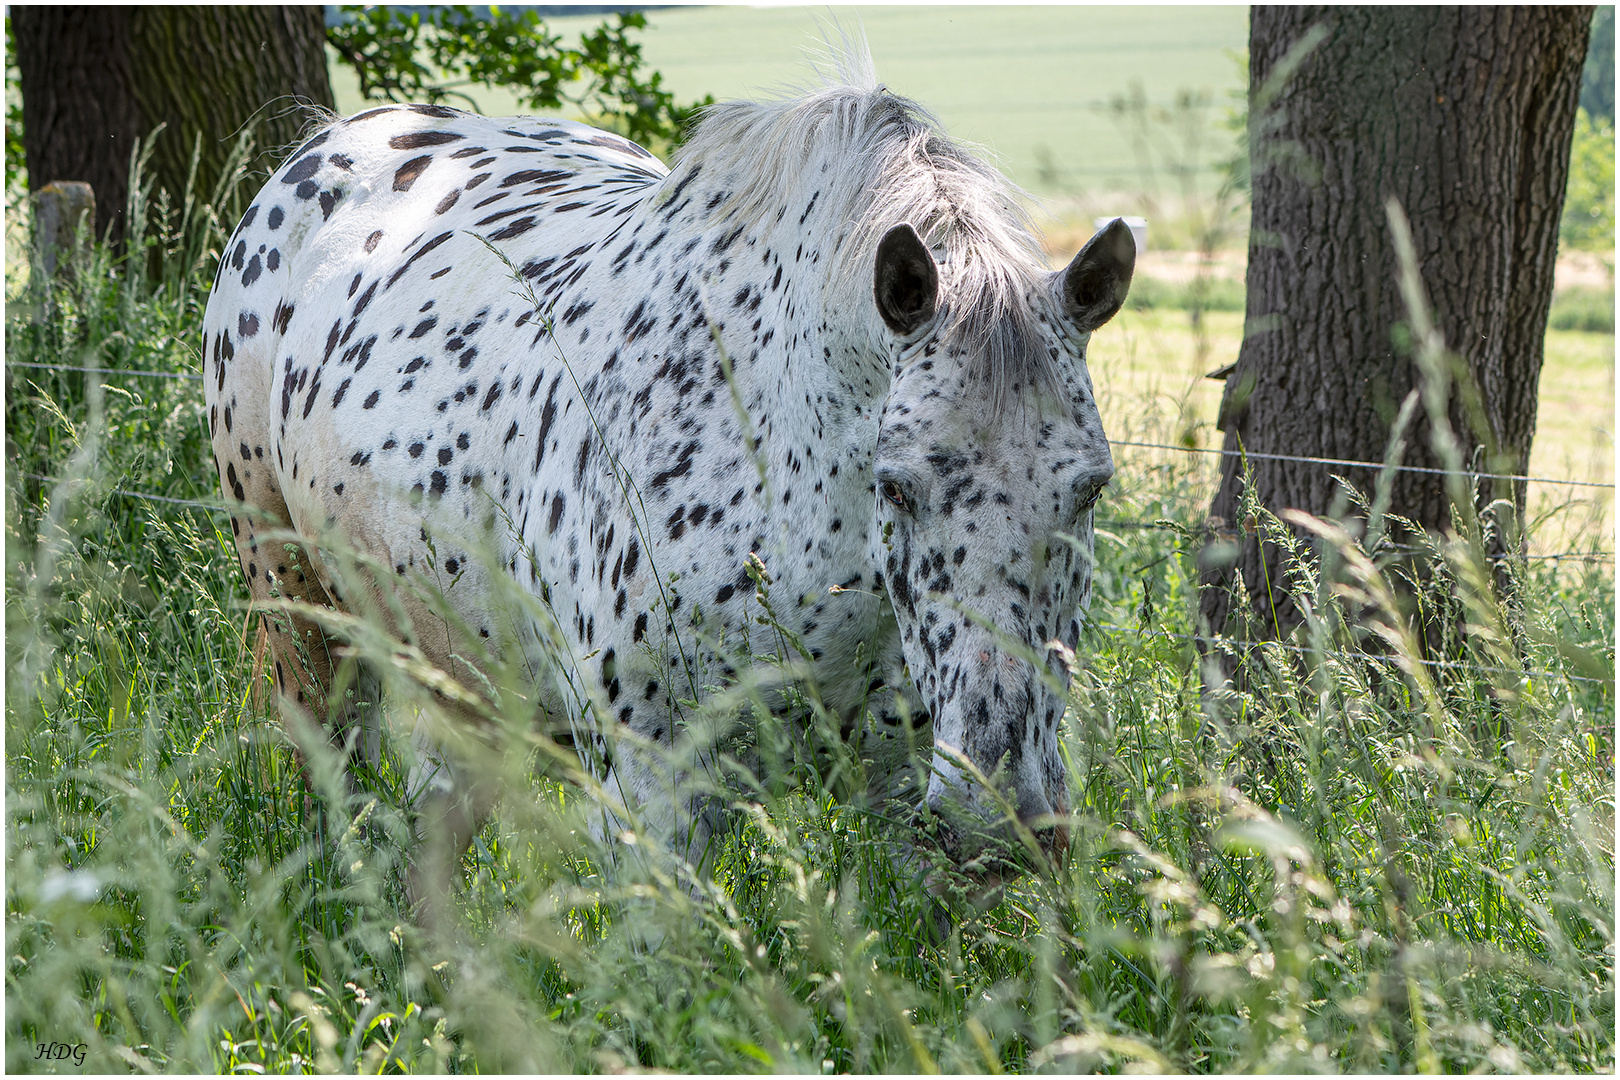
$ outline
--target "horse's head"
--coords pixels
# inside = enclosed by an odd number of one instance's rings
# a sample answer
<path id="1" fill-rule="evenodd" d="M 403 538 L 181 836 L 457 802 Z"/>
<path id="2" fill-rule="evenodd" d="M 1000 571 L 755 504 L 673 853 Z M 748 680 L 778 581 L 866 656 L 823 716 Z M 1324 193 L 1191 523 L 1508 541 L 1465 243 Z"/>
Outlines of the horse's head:
<path id="1" fill-rule="evenodd" d="M 954 862 L 993 873 L 1003 864 L 999 852 L 1016 846 L 1013 815 L 1049 849 L 1065 843 L 1066 769 L 1058 745 L 1069 675 L 1051 641 L 1074 647 L 1091 590 L 1094 504 L 1115 470 L 1084 360 L 1089 333 L 1113 316 L 1126 298 L 1136 247 L 1127 226 L 1117 220 L 1089 241 L 1066 270 L 1024 276 L 989 313 L 964 311 L 964 305 L 984 304 L 983 270 L 938 261 L 908 223 L 888 230 L 875 252 L 874 297 L 894 358 L 892 384 L 883 408 L 874 463 L 874 559 L 895 612 L 910 676 L 932 715 L 935 747 L 926 805 L 942 819 L 941 846 Z"/>

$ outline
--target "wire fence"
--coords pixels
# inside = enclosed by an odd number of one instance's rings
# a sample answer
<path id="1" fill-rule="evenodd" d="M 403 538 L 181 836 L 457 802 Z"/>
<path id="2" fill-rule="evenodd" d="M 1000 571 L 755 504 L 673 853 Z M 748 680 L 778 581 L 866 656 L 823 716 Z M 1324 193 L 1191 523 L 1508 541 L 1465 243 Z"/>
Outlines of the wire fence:
<path id="1" fill-rule="evenodd" d="M 1461 668 L 1480 673 L 1543 678 L 1558 676 L 1574 681 L 1603 684 L 1613 681 L 1574 674 L 1480 666 L 1463 661 L 1433 660 L 1417 660 L 1421 665 L 1443 669 Z M 1108 623 L 1092 622 L 1089 626 L 1115 633 L 1162 636 L 1173 639 L 1212 644 L 1217 641 L 1242 645 L 1225 639 L 1211 639 L 1197 635 L 1144 627 L 1132 628 Z M 215 503 L 177 498 L 113 487 L 108 493 L 140 499 L 222 513 L 225 507 Z M 1275 648 L 1303 655 L 1319 651 L 1282 642 L 1268 641 L 1243 647 Z M 25 477 L 45 483 L 62 483 L 60 479 L 33 473 L 22 473 Z M 1395 664 L 1394 658 L 1358 652 L 1361 658 L 1368 661 L 1381 660 Z M 1586 557 L 1595 554 L 1606 554 L 1612 559 L 1613 553 L 1566 553 L 1545 558 Z M 1168 527 L 1174 524 L 1167 522 L 1129 522 L 1144 527 Z"/>
<path id="2" fill-rule="evenodd" d="M 1189 453 L 1212 454 L 1237 457 L 1363 468 L 1378 470 L 1390 467 L 1399 472 L 1446 475 L 1454 471 L 1439 468 L 1405 465 L 1390 466 L 1382 462 L 1320 457 L 1288 455 L 1221 448 L 1206 448 L 1123 440 L 1110 440 L 1111 445 L 1118 446 L 1171 450 Z M 1498 479 L 1613 490 L 1615 484 L 1516 474 L 1479 473 L 1466 472 L 1473 480 Z"/>
<path id="3" fill-rule="evenodd" d="M 110 488 L 107 493 L 135 498 L 214 511 L 223 512 L 225 508 L 216 503 L 178 498 L 120 488 Z M 1095 523 L 1098 527 L 1117 529 L 1157 529 L 1171 531 L 1192 532 L 1193 528 L 1185 524 L 1164 520 L 1150 522 L 1116 519 L 1097 519 Z M 1614 561 L 1615 553 L 1602 551 L 1569 551 L 1556 553 L 1517 556 L 1533 560 L 1562 560 L 1596 562 Z M 22 473 L 23 477 L 49 484 L 61 484 L 63 480 L 34 473 Z M 1514 557 L 1505 555 L 1500 558 Z"/>
<path id="4" fill-rule="evenodd" d="M 1383 462 L 1253 452 L 1127 440 L 1109 440 L 1114 447 L 1153 449 L 1185 453 L 1223 455 L 1380 470 L 1390 466 Z M 198 373 L 158 371 L 20 362 L 12 362 L 11 367 L 95 374 L 198 381 L 203 377 Z M 137 499 L 222 513 L 225 508 L 218 503 L 178 498 L 114 487 L 108 493 Z M 1515 474 L 1469 473 L 1474 479 L 1496 479 L 1613 490 L 1614 484 Z M 1147 521 L 1123 519 L 1097 519 L 1096 526 L 1113 529 L 1159 529 L 1193 533 L 1194 527 L 1166 519 Z M 1616 553 L 1600 551 L 1570 551 L 1523 556 L 1530 559 L 1612 562 Z M 1486 674 L 1548 676 L 1547 672 L 1518 672 L 1510 669 L 1481 667 L 1460 661 L 1420 660 L 1423 665 L 1439 668 L 1463 667 Z M 1134 629 L 1094 622 L 1094 627 L 1121 633 L 1151 633 L 1182 640 L 1199 641 L 1199 636 L 1163 630 Z M 1420 466 L 1394 465 L 1396 471 L 1445 475 L 1448 470 Z M 1307 654 L 1313 650 L 1271 641 L 1266 646 Z M 25 477 L 47 484 L 60 484 L 62 480 L 33 473 L 23 473 Z M 1605 680 L 1564 673 L 1565 679 L 1602 684 Z"/>
<path id="5" fill-rule="evenodd" d="M 1269 453 L 1221 448 L 1208 448 L 1128 440 L 1110 440 L 1110 446 L 1155 449 L 1195 454 L 1216 455 L 1379 470 L 1391 468 L 1398 472 L 1445 475 L 1453 470 L 1421 466 L 1405 465 L 1389 466 L 1386 462 Z M 198 373 L 109 368 L 22 362 L 11 362 L 10 367 L 73 372 L 200 381 L 202 376 Z M 1474 480 L 1496 479 L 1609 490 L 1614 490 L 1615 484 L 1518 474 L 1476 473 L 1465 473 Z"/>
<path id="6" fill-rule="evenodd" d="M 122 496 L 196 508 L 214 512 L 223 512 L 225 508 L 216 503 L 178 498 L 120 488 L 110 488 L 107 493 Z M 1113 519 L 1099 519 L 1094 523 L 1099 527 L 1118 529 L 1157 529 L 1171 531 L 1192 532 L 1192 528 L 1184 524 L 1165 520 L 1149 522 Z M 1569 551 L 1556 553 L 1516 556 L 1532 560 L 1560 560 L 1594 562 L 1613 562 L 1615 552 L 1595 551 Z M 63 480 L 34 473 L 22 473 L 23 477 L 49 484 L 59 484 Z M 1515 556 L 1504 555 L 1499 558 L 1510 558 Z"/>
<path id="7" fill-rule="evenodd" d="M 110 488 L 108 493 L 144 500 L 191 507 L 214 512 L 223 512 L 225 508 L 219 504 L 196 500 L 181 499 L 147 492 L 134 491 L 120 488 Z M 24 478 L 36 480 L 43 483 L 56 485 L 66 482 L 63 478 L 54 478 L 34 473 L 21 473 Z M 81 479 L 81 482 L 88 483 L 88 479 Z"/>
<path id="8" fill-rule="evenodd" d="M 202 376 L 196 373 L 180 372 L 168 372 L 112 368 L 49 364 L 30 362 L 13 361 L 8 363 L 9 367 L 49 370 L 67 372 L 78 372 L 108 375 L 122 375 L 183 380 L 200 381 Z"/>
<path id="9" fill-rule="evenodd" d="M 1240 642 L 1225 638 L 1213 638 L 1161 629 L 1125 627 L 1106 623 L 1090 623 L 1092 627 L 1118 633 L 1157 636 L 1180 640 L 1199 642 L 1207 645 L 1228 644 L 1241 648 L 1255 650 L 1278 649 L 1301 655 L 1321 654 L 1321 650 L 1275 641 Z M 1448 660 L 1418 660 L 1414 661 L 1426 667 L 1445 669 L 1461 668 L 1473 672 L 1535 678 L 1559 677 L 1588 683 L 1607 684 L 1613 681 L 1561 672 L 1483 666 L 1466 661 Z M 1358 659 L 1398 664 L 1397 658 L 1358 651 L 1354 654 Z"/>

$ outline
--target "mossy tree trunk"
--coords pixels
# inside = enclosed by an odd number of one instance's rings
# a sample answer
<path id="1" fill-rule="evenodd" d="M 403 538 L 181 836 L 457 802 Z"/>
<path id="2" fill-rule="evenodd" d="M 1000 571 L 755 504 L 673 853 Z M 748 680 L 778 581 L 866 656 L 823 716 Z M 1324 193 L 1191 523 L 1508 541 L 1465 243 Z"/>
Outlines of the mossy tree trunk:
<path id="1" fill-rule="evenodd" d="M 196 190 L 200 198 L 210 196 L 243 129 L 251 132 L 255 153 L 249 167 L 264 173 L 310 121 L 309 105 L 332 108 L 321 6 L 236 6 L 47 7 L 15 6 L 10 13 L 20 75 L 29 184 L 35 190 L 55 180 L 85 180 L 96 190 L 98 235 L 123 236 L 130 156 L 135 142 L 165 123 L 149 162 L 155 184 L 178 201 L 185 188 L 194 147 L 201 147 Z"/>
<path id="2" fill-rule="evenodd" d="M 1254 7 L 1250 12 L 1252 206 L 1245 337 L 1235 368 L 1227 375 L 1220 419 L 1226 451 L 1371 461 L 1383 460 L 1401 404 L 1419 383 L 1417 363 L 1400 339 L 1406 318 L 1385 202 L 1396 199 L 1410 220 L 1420 273 L 1446 345 L 1459 354 L 1480 392 L 1482 411 L 1471 414 L 1453 388 L 1449 418 L 1466 454 L 1495 449 L 1471 461 L 1483 472 L 1523 474 L 1528 466 L 1571 138 L 1592 10 L 1588 7 Z M 1296 507 L 1323 517 L 1342 504 L 1336 473 L 1371 495 L 1374 470 L 1227 455 L 1210 512 L 1214 542 L 1204 552 L 1202 615 L 1212 631 L 1265 638 L 1288 635 L 1302 617 L 1280 586 L 1280 550 L 1257 539 L 1241 511 L 1246 467 L 1259 502 L 1273 511 Z M 1442 475 L 1402 471 L 1394 483 L 1390 510 L 1435 533 L 1450 528 L 1450 507 Z M 1405 465 L 1442 466 L 1421 408 L 1406 436 Z M 1475 492 L 1480 505 L 1505 497 L 1523 521 L 1525 484 L 1481 482 Z M 1299 65 L 1270 99 L 1263 90 L 1280 65 Z M 1315 47 L 1284 60 L 1312 32 L 1321 36 Z"/>

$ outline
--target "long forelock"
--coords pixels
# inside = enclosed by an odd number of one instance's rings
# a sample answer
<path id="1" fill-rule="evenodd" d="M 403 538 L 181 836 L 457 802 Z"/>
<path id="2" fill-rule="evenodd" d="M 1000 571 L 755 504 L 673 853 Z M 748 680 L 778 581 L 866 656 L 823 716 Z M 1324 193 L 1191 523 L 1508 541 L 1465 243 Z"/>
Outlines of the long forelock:
<path id="1" fill-rule="evenodd" d="M 999 402 L 1011 384 L 1056 380 L 1027 294 L 1031 283 L 1049 271 L 1016 187 L 943 131 L 937 119 L 916 103 L 893 94 L 876 82 L 863 44 L 834 57 L 836 82 L 785 100 L 711 105 L 676 161 L 667 184 L 675 186 L 697 169 L 730 189 L 725 198 L 702 211 L 712 221 L 768 226 L 788 207 L 819 190 L 817 218 L 833 224 L 839 235 L 826 277 L 826 298 L 830 310 L 860 310 L 850 304 L 872 305 L 873 258 L 879 240 L 893 226 L 909 222 L 941 260 L 942 290 L 938 335 L 946 348 L 979 355 L 992 400 Z"/>

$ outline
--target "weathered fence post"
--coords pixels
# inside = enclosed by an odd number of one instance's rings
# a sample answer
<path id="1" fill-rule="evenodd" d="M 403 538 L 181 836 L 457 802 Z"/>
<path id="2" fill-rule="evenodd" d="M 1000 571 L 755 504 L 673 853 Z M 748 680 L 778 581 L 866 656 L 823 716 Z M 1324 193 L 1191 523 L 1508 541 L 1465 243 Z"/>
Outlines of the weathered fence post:
<path id="1" fill-rule="evenodd" d="M 70 266 L 85 252 L 93 239 L 95 215 L 95 197 L 91 185 L 87 182 L 55 180 L 30 195 L 33 206 L 33 243 L 31 271 L 43 282 L 55 277 L 60 266 Z"/>
<path id="2" fill-rule="evenodd" d="M 34 324 L 42 324 L 49 318 L 51 282 L 64 267 L 71 274 L 84 262 L 94 237 L 95 197 L 91 185 L 85 182 L 57 180 L 31 194 L 32 231 L 30 255 L 31 315 Z M 4 376 L 4 397 L 8 413 L 12 403 L 12 375 L 8 366 Z M 17 461 L 17 449 L 9 436 L 5 440 L 6 460 Z"/>

